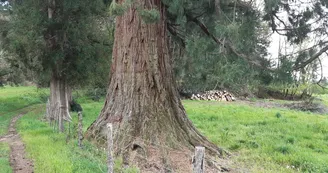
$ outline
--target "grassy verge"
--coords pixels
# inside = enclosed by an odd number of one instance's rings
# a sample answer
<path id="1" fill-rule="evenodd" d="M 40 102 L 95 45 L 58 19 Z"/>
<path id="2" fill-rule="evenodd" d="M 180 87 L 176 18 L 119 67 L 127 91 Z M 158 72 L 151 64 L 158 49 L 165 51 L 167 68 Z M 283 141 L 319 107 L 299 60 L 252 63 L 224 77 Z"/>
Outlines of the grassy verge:
<path id="1" fill-rule="evenodd" d="M 247 106 L 234 103 L 202 102 L 196 101 L 185 101 L 184 104 L 190 118 L 198 129 L 213 142 L 235 154 L 234 158 L 238 165 L 242 164 L 253 172 L 293 172 L 297 171 L 306 172 L 328 172 L 328 167 L 326 163 L 328 163 L 328 117 L 309 113 L 284 109 L 267 109 Z"/>
<path id="2" fill-rule="evenodd" d="M 83 150 L 77 147 L 77 142 L 74 140 L 67 140 L 66 134 L 54 133 L 47 123 L 40 120 L 44 112 L 44 107 L 42 107 L 30 112 L 21 118 L 18 123 L 18 129 L 26 146 L 26 149 L 29 157 L 33 159 L 34 163 L 35 173 L 41 173 L 45 172 L 52 173 L 56 172 L 67 173 L 75 172 L 84 173 L 89 173 L 106 172 L 106 156 L 104 151 L 100 151 L 91 145 L 85 142 L 85 146 Z"/>
<path id="3" fill-rule="evenodd" d="M 28 157 L 34 161 L 34 172 L 39 173 L 53 173 L 57 172 L 66 173 L 76 172 L 83 173 L 96 173 L 107 172 L 106 163 L 106 153 L 103 149 L 99 149 L 85 141 L 83 149 L 77 148 L 77 143 L 75 134 L 71 132 L 71 137 L 69 140 L 66 134 L 60 134 L 53 132 L 53 129 L 45 122 L 43 120 L 45 105 L 36 104 L 45 101 L 47 90 L 38 90 L 33 87 L 8 87 L 0 89 L 0 123 L 0 135 L 7 132 L 9 123 L 13 116 L 23 112 L 29 112 L 17 122 L 18 131 L 22 138 L 25 144 Z M 102 105 L 100 102 L 95 103 L 86 98 L 82 98 L 85 104 L 83 104 L 84 110 L 84 131 L 94 121 L 100 110 Z M 9 162 L 9 146 L 3 143 L 0 143 L 0 172 L 8 173 L 12 172 Z M 133 168 L 122 170 L 120 159 L 117 159 L 115 163 L 115 172 L 123 172 L 130 173 L 137 172 L 137 170 Z M 75 126 L 71 124 L 71 131 L 76 127 L 77 117 L 75 113 L 73 116 Z"/>
<path id="4" fill-rule="evenodd" d="M 7 133 L 10 121 L 15 115 L 25 112 L 27 112 L 31 109 L 30 105 L 38 104 L 44 102 L 47 96 L 47 90 L 43 89 L 39 89 L 39 90 L 34 87 L 3 87 L 1 88 L 0 89 L 0 136 L 5 134 Z"/>
<path id="5" fill-rule="evenodd" d="M 32 87 L 0 87 L 0 116 L 4 114 L 8 114 L 10 112 L 27 107 L 34 104 L 45 102 L 48 96 L 49 96 L 49 92 L 48 89 L 38 89 L 34 87 L 30 86 Z"/>
<path id="6" fill-rule="evenodd" d="M 35 173 L 54 173 L 58 172 L 63 173 L 70 173 L 74 172 L 83 173 L 100 173 L 107 172 L 106 161 L 106 153 L 105 149 L 100 149 L 95 147 L 86 141 L 84 141 L 84 146 L 81 150 L 77 145 L 76 134 L 72 132 L 76 130 L 77 118 L 75 114 L 73 116 L 75 125 L 71 125 L 71 139 L 67 139 L 67 131 L 63 134 L 56 133 L 48 124 L 42 120 L 44 113 L 44 105 L 30 112 L 21 118 L 18 122 L 18 129 L 26 146 L 26 150 L 28 154 L 28 157 L 32 158 L 34 162 Z M 99 111 L 100 103 L 90 103 L 85 106 L 84 131 L 92 122 L 96 118 L 94 113 Z M 121 163 L 118 158 L 115 167 L 115 172 L 133 173 L 138 171 L 132 167 L 125 170 L 121 170 Z M 94 115 L 92 116 L 86 116 L 88 115 Z"/>
<path id="7" fill-rule="evenodd" d="M 8 129 L 11 119 L 15 116 L 21 113 L 27 112 L 32 110 L 35 108 L 34 104 L 42 103 L 46 90 L 38 90 L 34 87 L 0 87 L 0 136 L 5 135 L 8 131 Z M 8 173 L 12 172 L 9 162 L 9 146 L 5 143 L 0 143 L 0 168 L 1 168 L 0 172 Z"/>
<path id="8" fill-rule="evenodd" d="M 0 116 L 0 136 L 7 134 L 10 122 L 13 117 L 19 114 L 28 112 L 36 108 L 36 106 L 34 105 L 32 105 L 28 107 L 25 107 L 21 109 L 15 111 L 9 112 L 11 113 L 4 114 Z"/>
<path id="9" fill-rule="evenodd" d="M 328 94 L 324 95 L 322 95 L 316 96 L 321 99 L 322 99 L 324 104 L 327 106 L 328 106 Z"/>
<path id="10" fill-rule="evenodd" d="M 12 171 L 12 170 L 9 163 L 9 149 L 10 151 L 8 144 L 4 143 L 0 143 L 0 172 L 5 173 L 11 173 Z"/>

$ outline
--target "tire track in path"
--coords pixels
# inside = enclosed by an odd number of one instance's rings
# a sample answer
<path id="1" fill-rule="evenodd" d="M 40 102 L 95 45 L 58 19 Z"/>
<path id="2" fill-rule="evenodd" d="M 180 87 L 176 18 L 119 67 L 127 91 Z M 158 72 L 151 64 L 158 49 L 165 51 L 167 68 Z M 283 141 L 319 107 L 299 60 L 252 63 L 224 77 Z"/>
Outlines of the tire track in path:
<path id="1" fill-rule="evenodd" d="M 13 170 L 13 173 L 33 173 L 34 171 L 33 167 L 33 162 L 27 158 L 26 157 L 25 146 L 16 130 L 15 126 L 18 119 L 24 115 L 25 114 L 19 114 L 12 119 L 10 123 L 9 129 L 7 134 L 3 136 L 0 136 L 0 142 L 5 142 L 9 144 L 10 148 L 10 164 Z"/>

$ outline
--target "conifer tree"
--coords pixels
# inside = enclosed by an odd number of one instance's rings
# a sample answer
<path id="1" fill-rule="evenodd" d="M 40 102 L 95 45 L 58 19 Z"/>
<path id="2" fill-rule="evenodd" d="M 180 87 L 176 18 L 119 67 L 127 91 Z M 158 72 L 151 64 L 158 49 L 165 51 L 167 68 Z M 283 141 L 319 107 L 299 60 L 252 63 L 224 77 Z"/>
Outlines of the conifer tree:
<path id="1" fill-rule="evenodd" d="M 112 123 L 115 129 L 114 142 L 116 156 L 123 156 L 123 164 L 137 164 L 142 171 L 161 172 L 168 170 L 175 172 L 191 172 L 191 167 L 178 167 L 181 162 L 188 163 L 188 157 L 184 154 L 191 154 L 197 145 L 205 146 L 208 152 L 217 156 L 222 156 L 221 150 L 202 135 L 192 124 L 188 118 L 179 98 L 174 78 L 172 66 L 172 56 L 169 50 L 169 30 L 183 45 L 184 40 L 172 26 L 184 23 L 193 23 L 204 33 L 203 37 L 208 37 L 217 44 L 222 46 L 229 51 L 253 64 L 258 63 L 238 51 L 229 40 L 225 44 L 212 33 L 213 29 L 206 26 L 203 20 L 209 21 L 217 16 L 221 9 L 235 9 L 233 8 L 245 9 L 245 14 L 252 6 L 239 0 L 234 2 L 218 1 L 150 0 L 120 0 L 112 2 L 110 9 L 111 13 L 117 15 L 116 19 L 115 38 L 113 50 L 110 82 L 104 106 L 99 116 L 87 130 L 87 138 L 101 145 L 106 144 L 107 123 Z M 175 152 L 181 149 L 185 152 Z"/>
<path id="2" fill-rule="evenodd" d="M 12 1 L 7 11 L 11 12 L 10 19 L 8 25 L 9 28 L 7 32 L 3 32 L 3 39 L 2 47 L 8 53 L 7 57 L 12 57 L 12 62 L 17 64 L 22 67 L 33 71 L 37 79 L 50 82 L 50 101 L 52 112 L 49 118 L 52 122 L 56 118 L 59 123 L 59 130 L 64 131 L 63 124 L 64 120 L 70 120 L 69 109 L 69 103 L 71 99 L 71 87 L 85 83 L 92 74 L 97 65 L 107 62 L 107 56 L 110 54 L 109 43 L 110 42 L 108 32 L 104 26 L 101 15 L 103 15 L 105 10 L 105 4 L 100 0 L 92 1 L 82 0 L 72 0 L 68 1 L 62 0 L 24 0 L 22 1 Z M 60 113 L 58 117 L 54 117 L 55 111 Z"/>

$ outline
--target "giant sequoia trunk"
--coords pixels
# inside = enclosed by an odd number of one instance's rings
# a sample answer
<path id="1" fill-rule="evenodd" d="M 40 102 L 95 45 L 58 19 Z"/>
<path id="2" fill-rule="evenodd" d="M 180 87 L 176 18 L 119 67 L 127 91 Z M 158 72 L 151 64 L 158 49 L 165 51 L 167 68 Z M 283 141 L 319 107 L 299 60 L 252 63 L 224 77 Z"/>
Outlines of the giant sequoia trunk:
<path id="1" fill-rule="evenodd" d="M 182 105 L 173 79 L 172 66 L 168 45 L 165 17 L 165 9 L 160 0 L 134 0 L 130 9 L 127 9 L 124 15 L 117 17 L 116 22 L 115 40 L 113 52 L 111 71 L 111 77 L 105 104 L 98 118 L 88 129 L 85 137 L 101 145 L 106 143 L 107 122 L 114 124 L 114 148 L 117 155 L 123 156 L 123 160 L 125 164 L 134 163 L 148 168 L 156 172 L 163 171 L 164 167 L 169 167 L 175 169 L 174 164 L 179 163 L 173 161 L 183 160 L 182 156 L 174 159 L 170 151 L 179 149 L 189 152 L 194 150 L 194 146 L 199 145 L 205 146 L 210 151 L 219 154 L 219 149 L 211 143 L 196 130 L 188 118 Z M 156 8 L 160 13 L 160 19 L 157 23 L 146 24 L 138 14 L 137 6 L 147 8 L 145 9 Z M 147 161 L 143 160 L 143 156 L 147 157 Z"/>
<path id="2" fill-rule="evenodd" d="M 59 131 L 62 132 L 64 131 L 64 121 L 71 121 L 71 118 L 69 112 L 69 104 L 71 101 L 71 90 L 67 83 L 65 79 L 55 76 L 57 75 L 52 75 L 52 77 L 50 83 L 50 109 L 48 117 L 50 122 L 52 123 L 56 126 L 58 126 Z"/>

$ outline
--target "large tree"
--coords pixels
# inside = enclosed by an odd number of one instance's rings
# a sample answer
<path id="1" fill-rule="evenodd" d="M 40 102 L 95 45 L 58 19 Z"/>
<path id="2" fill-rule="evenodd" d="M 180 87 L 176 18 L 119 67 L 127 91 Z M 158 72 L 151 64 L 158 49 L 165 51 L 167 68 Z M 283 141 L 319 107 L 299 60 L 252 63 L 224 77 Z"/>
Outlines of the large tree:
<path id="1" fill-rule="evenodd" d="M 114 126 L 114 146 L 116 155 L 123 157 L 123 163 L 130 164 L 137 164 L 142 171 L 163 172 L 167 169 L 176 172 L 190 172 L 191 166 L 181 170 L 176 165 L 189 163 L 189 155 L 196 145 L 205 146 L 208 151 L 219 156 L 220 152 L 219 148 L 210 142 L 196 129 L 188 118 L 179 98 L 172 70 L 172 58 L 168 48 L 168 33 L 167 29 L 168 21 L 168 6 L 169 2 L 163 2 L 159 0 L 140 0 L 128 1 L 120 0 L 112 2 L 111 9 L 113 13 L 119 14 L 116 19 L 115 38 L 112 59 L 110 83 L 108 89 L 105 104 L 99 116 L 88 129 L 85 137 L 103 146 L 106 142 L 107 130 L 106 124 L 111 122 Z M 179 1 L 177 6 L 183 10 L 183 5 L 188 5 L 189 1 L 179 5 Z M 184 150 L 185 154 L 175 152 L 175 150 Z"/>
<path id="2" fill-rule="evenodd" d="M 64 131 L 63 120 L 70 120 L 69 109 L 69 102 L 71 99 L 71 87 L 85 83 L 92 75 L 97 75 L 94 70 L 99 65 L 105 65 L 107 57 L 110 52 L 108 41 L 109 36 L 102 19 L 100 15 L 105 11 L 105 6 L 102 0 L 88 2 L 90 1 L 72 0 L 68 1 L 62 0 L 51 0 L 47 1 L 41 0 L 24 0 L 22 1 L 12 1 L 7 10 L 11 13 L 8 25 L 8 30 L 2 33 L 2 47 L 6 52 L 10 63 L 33 71 L 33 75 L 40 81 L 50 83 L 50 104 L 51 110 L 49 116 L 50 121 L 59 121 L 59 130 Z"/>

